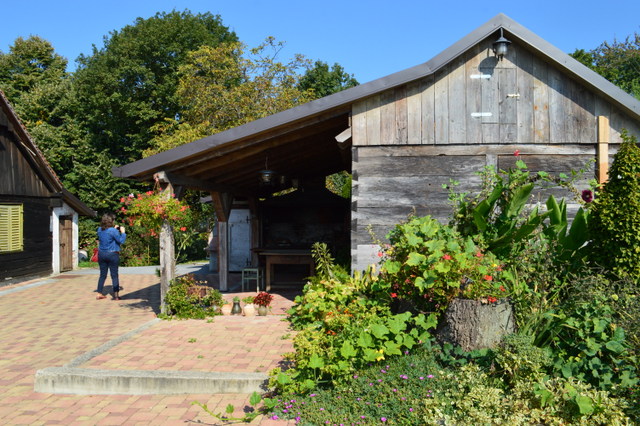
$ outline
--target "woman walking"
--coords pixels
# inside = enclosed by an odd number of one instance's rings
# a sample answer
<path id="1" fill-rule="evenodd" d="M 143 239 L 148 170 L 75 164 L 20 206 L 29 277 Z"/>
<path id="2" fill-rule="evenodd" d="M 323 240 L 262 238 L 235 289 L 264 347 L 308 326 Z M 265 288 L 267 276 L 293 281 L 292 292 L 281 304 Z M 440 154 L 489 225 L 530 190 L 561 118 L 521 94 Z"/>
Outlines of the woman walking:
<path id="1" fill-rule="evenodd" d="M 97 287 L 97 300 L 106 298 L 103 292 L 104 285 L 107 275 L 108 269 L 110 273 L 113 290 L 113 300 L 120 300 L 119 293 L 120 289 L 118 272 L 120 247 L 126 240 L 125 228 L 121 226 L 114 226 L 115 215 L 108 213 L 102 216 L 100 227 L 96 230 L 99 242 L 98 262 L 100 270 L 100 274 Z"/>

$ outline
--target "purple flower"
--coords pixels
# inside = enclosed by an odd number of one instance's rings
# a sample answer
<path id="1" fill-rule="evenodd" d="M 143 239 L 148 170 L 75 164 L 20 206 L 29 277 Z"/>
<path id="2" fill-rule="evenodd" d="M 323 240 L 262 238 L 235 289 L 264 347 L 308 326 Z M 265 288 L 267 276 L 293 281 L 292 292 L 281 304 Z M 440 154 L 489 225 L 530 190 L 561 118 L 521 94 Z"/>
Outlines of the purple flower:
<path id="1" fill-rule="evenodd" d="M 409 408 L 409 411 L 412 412 L 413 412 L 413 408 Z"/>
<path id="2" fill-rule="evenodd" d="M 320 411 L 324 411 L 324 407 L 323 409 L 321 406 Z"/>
<path id="3" fill-rule="evenodd" d="M 313 397 L 317 396 L 315 395 L 317 394 L 311 394 L 308 396 Z"/>
<path id="4" fill-rule="evenodd" d="M 385 417 L 381 417 L 381 421 L 384 422 L 388 421 L 387 420 L 387 418 Z"/>
<path id="5" fill-rule="evenodd" d="M 430 374 L 430 375 L 427 376 L 427 378 L 431 378 L 429 379 L 434 378 L 434 376 Z"/>
<path id="6" fill-rule="evenodd" d="M 587 203 L 589 203 L 593 201 L 593 193 L 592 191 L 587 189 L 582 191 L 582 199 Z"/>
<path id="7" fill-rule="evenodd" d="M 420 376 L 422 377 L 419 377 L 419 380 L 424 380 L 424 377 Z"/>
<path id="8" fill-rule="evenodd" d="M 277 420 L 280 418 L 276 415 L 274 415 L 270 418 L 273 420 Z"/>

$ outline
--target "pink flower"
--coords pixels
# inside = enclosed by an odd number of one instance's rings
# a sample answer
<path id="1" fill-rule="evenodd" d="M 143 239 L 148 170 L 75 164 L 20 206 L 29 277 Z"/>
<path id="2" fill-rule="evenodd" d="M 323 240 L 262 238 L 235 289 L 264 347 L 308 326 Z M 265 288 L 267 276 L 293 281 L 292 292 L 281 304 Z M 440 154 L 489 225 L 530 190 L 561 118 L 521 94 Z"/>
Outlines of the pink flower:
<path id="1" fill-rule="evenodd" d="M 520 149 L 519 151 L 518 149 L 514 151 L 514 156 L 516 156 L 516 157 L 520 155 Z"/>
<path id="2" fill-rule="evenodd" d="M 448 254 L 446 254 L 442 256 L 442 259 L 446 260 L 450 260 L 453 258 Z"/>

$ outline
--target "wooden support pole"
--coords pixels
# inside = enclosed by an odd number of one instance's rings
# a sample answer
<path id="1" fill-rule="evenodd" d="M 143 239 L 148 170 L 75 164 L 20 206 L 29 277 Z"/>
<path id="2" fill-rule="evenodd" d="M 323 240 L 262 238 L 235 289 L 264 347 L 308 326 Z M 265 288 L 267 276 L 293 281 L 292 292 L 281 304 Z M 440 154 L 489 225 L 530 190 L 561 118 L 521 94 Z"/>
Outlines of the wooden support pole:
<path id="1" fill-rule="evenodd" d="M 228 241 L 228 222 L 218 221 L 218 237 L 219 243 L 218 256 L 218 264 L 220 291 L 224 292 L 228 290 L 228 250 L 229 246 Z"/>
<path id="2" fill-rule="evenodd" d="M 176 260 L 175 259 L 175 243 L 173 229 L 169 222 L 165 220 L 162 225 L 159 238 L 160 276 L 160 289 L 161 313 L 168 314 L 165 301 L 171 282 L 175 277 Z M 163 196 L 167 199 L 171 197 L 173 193 L 173 188 L 171 184 L 162 184 L 163 190 Z"/>
<path id="3" fill-rule="evenodd" d="M 608 179 L 609 158 L 608 147 L 610 140 L 610 129 L 608 116 L 598 116 L 598 139 L 597 162 L 597 179 L 599 184 L 604 184 Z"/>

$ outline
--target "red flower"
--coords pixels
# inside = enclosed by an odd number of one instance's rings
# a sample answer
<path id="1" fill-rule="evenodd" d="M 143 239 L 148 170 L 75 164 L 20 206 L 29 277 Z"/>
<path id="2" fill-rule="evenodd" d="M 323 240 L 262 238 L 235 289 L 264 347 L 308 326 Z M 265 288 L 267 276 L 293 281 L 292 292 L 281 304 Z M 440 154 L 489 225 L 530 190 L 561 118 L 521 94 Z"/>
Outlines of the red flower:
<path id="1" fill-rule="evenodd" d="M 492 276 L 488 275 L 484 275 L 483 279 L 484 278 L 487 281 L 492 281 Z"/>
<path id="2" fill-rule="evenodd" d="M 377 253 L 378 257 L 383 257 L 384 253 L 383 255 L 383 252 L 379 252 Z"/>
<path id="3" fill-rule="evenodd" d="M 389 295 L 393 298 L 396 298 L 397 297 L 397 293 L 392 293 Z"/>
<path id="4" fill-rule="evenodd" d="M 184 231 L 183 232 L 187 230 L 187 228 L 183 226 L 183 227 L 180 228 L 180 231 Z"/>
<path id="5" fill-rule="evenodd" d="M 446 254 L 441 257 L 445 260 L 450 260 L 453 258 L 448 254 Z"/>
<path id="6" fill-rule="evenodd" d="M 516 157 L 520 155 L 520 150 L 515 150 L 514 152 L 514 156 L 516 156 Z"/>
<path id="7" fill-rule="evenodd" d="M 481 252 L 477 252 L 475 256 L 481 258 L 485 255 Z"/>
<path id="8" fill-rule="evenodd" d="M 497 302 L 497 298 L 491 296 L 490 295 L 487 299 L 489 303 L 493 303 Z"/>
<path id="9" fill-rule="evenodd" d="M 505 287 L 501 285 L 499 288 L 500 291 L 504 292 L 507 290 L 504 288 Z"/>

